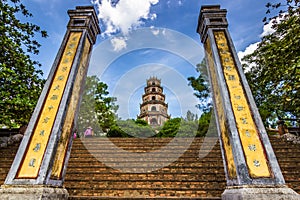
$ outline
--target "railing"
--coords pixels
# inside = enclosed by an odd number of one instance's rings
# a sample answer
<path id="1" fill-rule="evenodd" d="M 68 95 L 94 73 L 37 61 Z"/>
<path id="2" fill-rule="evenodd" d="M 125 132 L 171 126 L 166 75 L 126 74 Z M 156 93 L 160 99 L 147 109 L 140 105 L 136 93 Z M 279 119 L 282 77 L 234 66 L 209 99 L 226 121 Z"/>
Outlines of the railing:
<path id="1" fill-rule="evenodd" d="M 300 119 L 282 119 L 277 122 L 278 126 L 278 131 L 280 135 L 282 135 L 288 133 L 295 135 L 300 136 Z M 287 121 L 293 121 L 298 123 L 298 127 L 286 127 L 288 126 L 284 123 Z"/>

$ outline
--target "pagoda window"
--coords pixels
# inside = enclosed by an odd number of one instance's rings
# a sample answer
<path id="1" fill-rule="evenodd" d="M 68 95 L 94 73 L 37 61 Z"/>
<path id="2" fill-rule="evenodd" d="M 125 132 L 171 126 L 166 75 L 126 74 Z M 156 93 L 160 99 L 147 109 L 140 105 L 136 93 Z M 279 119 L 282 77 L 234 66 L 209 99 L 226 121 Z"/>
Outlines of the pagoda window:
<path id="1" fill-rule="evenodd" d="M 156 111 L 156 107 L 154 106 L 152 106 L 151 109 L 151 111 Z"/>
<path id="2" fill-rule="evenodd" d="M 150 121 L 151 125 L 156 125 L 157 124 L 157 120 L 154 118 L 153 117 Z"/>
<path id="3" fill-rule="evenodd" d="M 152 85 L 155 85 L 155 82 L 152 82 Z"/>
<path id="4" fill-rule="evenodd" d="M 155 96 L 152 96 L 152 100 L 155 100 Z"/>
<path id="5" fill-rule="evenodd" d="M 152 92 L 155 92 L 155 88 L 152 88 Z"/>

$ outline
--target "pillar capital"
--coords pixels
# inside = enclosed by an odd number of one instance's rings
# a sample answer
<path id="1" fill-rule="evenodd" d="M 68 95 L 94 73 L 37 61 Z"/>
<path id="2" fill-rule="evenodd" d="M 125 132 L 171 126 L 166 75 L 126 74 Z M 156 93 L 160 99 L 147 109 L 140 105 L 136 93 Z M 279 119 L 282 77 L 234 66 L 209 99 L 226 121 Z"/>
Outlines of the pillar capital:
<path id="1" fill-rule="evenodd" d="M 200 10 L 200 14 L 198 20 L 197 32 L 199 33 L 201 38 L 201 42 L 204 42 L 207 36 L 208 27 L 209 28 L 226 28 L 228 27 L 228 23 L 226 17 L 227 11 L 226 9 L 222 9 L 221 10 L 220 5 L 204 5 L 206 6 L 202 6 Z"/>
<path id="2" fill-rule="evenodd" d="M 68 14 L 70 18 L 69 22 L 67 26 L 69 31 L 84 30 L 88 30 L 88 36 L 90 40 L 90 41 L 93 45 L 96 41 L 96 39 L 97 35 L 101 33 L 99 26 L 99 21 L 97 17 L 96 12 L 93 6 L 77 6 L 75 10 L 68 10 Z"/>

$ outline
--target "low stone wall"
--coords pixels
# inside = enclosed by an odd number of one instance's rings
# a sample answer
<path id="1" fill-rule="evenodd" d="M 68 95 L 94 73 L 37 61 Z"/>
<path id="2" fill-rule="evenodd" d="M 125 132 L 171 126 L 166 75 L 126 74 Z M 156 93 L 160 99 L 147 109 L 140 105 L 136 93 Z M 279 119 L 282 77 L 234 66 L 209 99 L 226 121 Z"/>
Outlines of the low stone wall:
<path id="1" fill-rule="evenodd" d="M 300 144 L 300 137 L 293 134 L 287 133 L 283 135 L 280 137 L 285 139 L 285 140 L 293 142 L 295 144 Z"/>
<path id="2" fill-rule="evenodd" d="M 21 134 L 15 134 L 17 135 L 13 135 L 8 137 L 0 137 L 0 148 L 4 148 L 10 145 L 14 145 L 13 144 L 21 142 L 21 141 L 23 137 L 23 135 Z"/>
<path id="3" fill-rule="evenodd" d="M 11 145 L 18 143 L 20 143 L 23 138 L 23 136 L 26 130 L 27 126 L 23 126 L 18 129 L 1 129 L 0 134 L 0 148 L 4 148 Z"/>

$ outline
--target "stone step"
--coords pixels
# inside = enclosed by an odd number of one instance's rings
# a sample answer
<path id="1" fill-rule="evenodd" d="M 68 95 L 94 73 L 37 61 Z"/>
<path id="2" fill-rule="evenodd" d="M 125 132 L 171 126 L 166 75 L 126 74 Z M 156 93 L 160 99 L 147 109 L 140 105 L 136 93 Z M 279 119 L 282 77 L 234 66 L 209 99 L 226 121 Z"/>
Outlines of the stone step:
<path id="1" fill-rule="evenodd" d="M 208 162 L 208 163 L 201 161 L 195 160 L 191 160 L 187 161 L 183 159 L 172 162 L 168 160 L 160 159 L 162 160 L 156 160 L 150 161 L 152 160 L 144 161 L 146 160 L 131 159 L 126 162 L 126 159 L 120 159 L 112 160 L 104 159 L 94 160 L 96 159 L 90 160 L 88 159 L 84 161 L 83 159 L 81 162 L 81 159 L 77 161 L 72 159 L 70 162 L 68 167 L 72 167 L 77 168 L 79 164 L 82 168 L 88 167 L 97 166 L 96 167 L 116 165 L 131 166 L 137 166 L 137 168 L 139 164 L 142 164 L 146 166 L 166 165 L 170 168 L 181 168 L 179 167 L 186 168 L 192 167 L 197 168 L 205 168 L 209 167 L 214 168 L 223 167 L 223 163 L 219 161 L 217 162 Z M 293 167 L 297 167 L 297 165 L 292 165 Z M 286 163 L 289 164 L 291 163 Z"/>
<path id="2" fill-rule="evenodd" d="M 220 197 L 225 188 L 219 186 L 218 189 L 214 189 L 212 190 L 208 188 L 204 190 L 179 189 L 175 187 L 166 189 L 167 188 L 153 187 L 150 189 L 128 188 L 124 189 L 120 189 L 119 186 L 112 188 L 108 188 L 103 189 L 99 188 L 92 188 L 83 186 L 78 189 L 65 187 L 70 190 L 71 190 L 70 197 L 77 196 L 84 196 L 89 197 L 93 196 L 116 197 L 130 198 L 135 197 L 143 198 L 168 197 L 176 197 L 182 199 L 188 197 L 196 197 L 200 198 L 207 197 Z"/>
<path id="3" fill-rule="evenodd" d="M 70 200 L 113 200 L 128 199 L 128 197 L 101 197 L 95 196 L 95 197 L 77 196 L 73 196 L 68 198 Z M 185 196 L 187 197 L 182 197 L 179 199 L 194 200 L 221 200 L 221 198 L 219 197 L 193 197 Z M 174 199 L 178 199 L 178 197 L 130 197 L 130 199 L 137 200 L 141 200 L 148 199 L 146 200 L 163 199 L 170 199 L 170 200 Z"/>
<path id="4" fill-rule="evenodd" d="M 188 181 L 209 182 L 222 181 L 226 180 L 224 174 L 202 173 L 186 173 L 176 174 L 168 172 L 164 173 L 165 174 L 159 173 L 141 173 L 137 174 L 131 173 L 132 174 L 126 173 L 111 173 L 109 174 L 105 172 L 101 172 L 97 173 L 92 173 L 93 177 L 86 176 L 86 174 L 84 173 L 79 175 L 68 173 L 65 180 L 72 181 L 90 180 L 97 181 L 101 180 L 106 181 L 139 181 L 143 180 L 148 181 L 159 181 L 164 180 L 168 181 L 173 180 L 171 181 L 179 180 L 183 181 L 184 180 Z"/>

